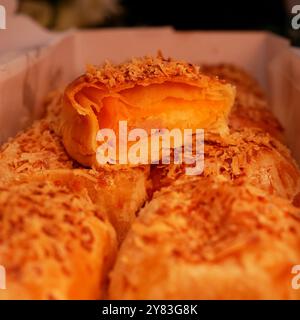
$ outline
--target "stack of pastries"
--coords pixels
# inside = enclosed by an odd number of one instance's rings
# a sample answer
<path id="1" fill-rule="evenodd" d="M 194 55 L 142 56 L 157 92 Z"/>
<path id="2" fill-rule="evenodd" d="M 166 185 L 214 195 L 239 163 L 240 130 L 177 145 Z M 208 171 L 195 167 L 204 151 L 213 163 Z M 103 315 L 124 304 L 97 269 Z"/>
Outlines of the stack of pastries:
<path id="1" fill-rule="evenodd" d="M 137 58 L 119 65 L 105 64 L 100 67 L 89 67 L 86 73 L 72 82 L 64 91 L 51 94 L 47 100 L 45 116 L 2 146 L 0 152 L 0 264 L 6 268 L 7 290 L 0 290 L 0 299 L 279 299 L 300 299 L 300 292 L 292 288 L 292 267 L 300 263 L 300 171 L 284 142 L 283 129 L 271 112 L 262 89 L 252 77 L 238 67 L 230 65 L 195 65 L 158 56 Z M 99 129 L 106 128 L 117 131 L 119 121 L 127 121 L 129 129 L 142 128 L 150 133 L 152 129 L 204 129 L 204 170 L 200 175 L 186 176 L 187 163 L 122 164 L 117 153 L 116 164 L 99 164 L 96 159 L 98 143 L 96 136 Z"/>

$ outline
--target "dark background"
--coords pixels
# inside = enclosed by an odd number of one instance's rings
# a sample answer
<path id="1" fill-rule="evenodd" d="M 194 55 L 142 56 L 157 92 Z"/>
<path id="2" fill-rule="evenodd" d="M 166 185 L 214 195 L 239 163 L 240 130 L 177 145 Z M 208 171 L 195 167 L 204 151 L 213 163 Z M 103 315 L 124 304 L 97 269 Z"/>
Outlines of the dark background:
<path id="1" fill-rule="evenodd" d="M 190 29 L 213 30 L 268 30 L 287 37 L 291 38 L 294 44 L 300 44 L 300 30 L 292 30 L 291 25 L 291 13 L 287 3 L 300 4 L 300 0 L 254 0 L 242 1 L 190 0 L 173 1 L 167 0 L 66 0 L 19 0 L 19 11 L 30 15 L 46 27 L 52 29 L 65 29 L 71 27 L 88 28 L 93 27 L 148 26 L 172 26 L 177 29 L 192 30 Z M 118 9 L 109 10 L 105 17 L 98 20 L 89 21 L 89 16 L 92 16 L 91 12 L 86 15 L 85 19 L 81 19 L 90 8 L 93 11 L 99 10 L 106 11 L 107 3 Z M 70 12 L 74 12 L 73 19 L 67 25 L 58 22 L 60 20 L 66 21 L 65 16 L 61 19 L 60 12 L 66 9 Z M 48 8 L 46 15 L 43 5 Z"/>
<path id="2" fill-rule="evenodd" d="M 122 3 L 126 9 L 124 17 L 124 24 L 129 26 L 150 25 L 154 26 L 171 25 L 178 29 L 224 30 L 268 30 L 290 38 L 295 43 L 300 44 L 300 30 L 296 31 L 292 30 L 291 25 L 291 17 L 287 2 L 283 0 L 268 0 L 230 1 L 198 0 L 167 1 L 159 0 L 146 1 L 138 0 L 123 0 Z"/>
<path id="3" fill-rule="evenodd" d="M 259 1 L 252 0 L 246 1 L 237 1 L 189 0 L 175 1 L 153 0 L 149 1 L 137 0 L 123 0 L 122 3 L 126 9 L 124 22 L 128 25 L 171 25 L 179 29 L 269 29 L 279 33 L 284 33 L 286 15 L 285 8 L 285 4 L 283 0 Z"/>

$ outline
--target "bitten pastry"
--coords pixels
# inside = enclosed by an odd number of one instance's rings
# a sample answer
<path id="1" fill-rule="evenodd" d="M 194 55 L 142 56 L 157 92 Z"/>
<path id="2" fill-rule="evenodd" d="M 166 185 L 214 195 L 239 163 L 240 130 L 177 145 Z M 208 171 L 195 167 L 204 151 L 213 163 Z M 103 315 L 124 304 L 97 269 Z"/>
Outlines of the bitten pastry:
<path id="1" fill-rule="evenodd" d="M 283 199 L 268 194 L 249 185 L 232 185 L 227 182 L 216 182 L 198 179 L 194 181 L 171 186 L 162 190 L 140 213 L 122 246 L 112 273 L 109 291 L 109 297 L 113 299 L 300 299 L 300 292 L 292 288 L 292 267 L 300 262 L 300 211 Z"/>
<path id="2" fill-rule="evenodd" d="M 70 156 L 83 165 L 97 167 L 96 155 L 97 143 L 96 136 L 99 129 L 112 129 L 118 135 L 119 121 L 127 121 L 128 130 L 139 128 L 146 130 L 150 133 L 151 129 L 168 129 L 177 128 L 182 130 L 187 128 L 192 129 L 200 128 L 223 134 L 228 132 L 227 118 L 234 100 L 235 90 L 233 86 L 223 81 L 219 81 L 216 77 L 209 77 L 201 73 L 198 67 L 190 64 L 160 57 L 154 58 L 146 57 L 115 66 L 107 63 L 102 68 L 90 67 L 87 72 L 69 85 L 65 91 L 63 104 L 61 130 L 64 145 Z"/>
<path id="3" fill-rule="evenodd" d="M 246 128 L 259 128 L 273 136 L 279 140 L 284 142 L 283 129 L 279 122 L 271 111 L 264 93 L 262 89 L 255 79 L 242 69 L 230 64 L 221 64 L 219 65 L 203 65 L 201 69 L 204 73 L 217 76 L 221 79 L 223 79 L 236 86 L 236 97 L 235 102 L 229 117 L 229 125 L 232 131 Z"/>
<path id="4" fill-rule="evenodd" d="M 200 177 L 217 177 L 227 181 L 244 181 L 264 190 L 271 194 L 277 195 L 288 199 L 299 206 L 300 188 L 300 172 L 298 167 L 290 152 L 284 145 L 268 134 L 260 130 L 252 129 L 246 129 L 241 131 L 237 131 L 225 137 L 211 134 L 205 134 L 204 149 L 204 170 Z M 176 182 L 179 178 L 189 180 L 192 178 L 185 173 L 186 164 L 178 165 L 174 164 L 152 166 L 151 175 L 154 192 L 164 187 Z"/>
<path id="5" fill-rule="evenodd" d="M 107 288 L 107 275 L 115 258 L 117 243 L 115 233 L 105 216 L 97 210 L 88 195 L 86 189 L 77 184 L 71 185 L 57 185 L 52 182 L 31 181 L 33 182 L 20 183 L 0 188 L 0 264 L 6 269 L 6 290 L 0 290 L 0 299 L 96 299 L 103 298 Z"/>

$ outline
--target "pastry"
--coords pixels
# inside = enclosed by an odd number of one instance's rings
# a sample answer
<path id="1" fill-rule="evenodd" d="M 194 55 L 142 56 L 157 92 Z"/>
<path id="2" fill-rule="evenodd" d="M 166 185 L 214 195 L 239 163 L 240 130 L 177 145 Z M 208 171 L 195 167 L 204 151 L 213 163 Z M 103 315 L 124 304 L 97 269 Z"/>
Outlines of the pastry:
<path id="1" fill-rule="evenodd" d="M 11 139 L 0 148 L 0 185 L 8 182 L 12 180 L 17 179 L 19 175 L 32 173 L 50 169 L 69 168 L 69 169 L 74 167 L 74 162 L 67 154 L 59 136 L 52 130 L 47 119 L 43 119 L 37 121 L 28 129 L 23 132 L 19 133 L 16 137 Z"/>
<path id="2" fill-rule="evenodd" d="M 102 168 L 98 170 L 79 168 L 71 170 L 67 169 L 49 170 L 33 174 L 30 177 L 31 180 L 40 181 L 51 181 L 57 186 L 65 185 L 78 186 L 85 188 L 97 211 L 106 216 L 114 227 L 117 235 L 118 243 L 121 243 L 125 237 L 138 212 L 148 199 L 148 194 L 151 185 L 148 179 L 149 173 L 149 167 L 141 167 L 134 168 L 124 168 L 115 169 L 112 167 Z M 23 176 L 21 181 L 27 181 L 28 176 Z"/>
<path id="3" fill-rule="evenodd" d="M 205 136 L 204 147 L 204 170 L 200 177 L 216 177 L 228 181 L 244 181 L 264 190 L 269 193 L 286 198 L 295 203 L 300 195 L 300 171 L 295 161 L 292 157 L 289 150 L 280 142 L 263 131 L 255 129 L 245 129 L 240 131 L 236 131 L 225 137 L 220 136 L 207 133 Z M 151 176 L 153 183 L 153 192 L 178 181 L 178 179 L 184 179 L 189 180 L 193 178 L 186 175 L 186 164 L 172 164 L 172 160 L 170 164 L 160 164 L 151 167 Z"/>
<path id="4" fill-rule="evenodd" d="M 221 64 L 219 65 L 203 65 L 201 69 L 204 73 L 211 75 L 217 76 L 221 79 L 223 79 L 236 86 L 236 97 L 235 102 L 229 117 L 229 125 L 232 131 L 246 128 L 259 128 L 267 132 L 284 143 L 283 129 L 279 122 L 272 113 L 266 97 L 262 89 L 255 79 L 241 68 L 230 64 Z"/>
<path id="5" fill-rule="evenodd" d="M 169 129 L 177 128 L 181 130 L 188 128 L 193 129 L 200 128 L 223 135 L 228 133 L 227 118 L 234 100 L 235 90 L 233 86 L 214 77 L 208 77 L 200 72 L 198 67 L 187 63 L 165 59 L 159 56 L 155 58 L 148 58 L 134 59 L 130 62 L 114 66 L 108 63 L 101 67 L 90 67 L 85 74 L 71 83 L 65 90 L 62 110 L 61 131 L 65 148 L 71 157 L 83 165 L 96 168 L 99 164 L 96 158 L 96 152 L 99 145 L 96 140 L 97 132 L 101 129 L 113 129 L 118 139 L 119 121 L 127 121 L 128 130 L 142 128 L 151 136 L 151 129 Z M 119 160 L 117 154 L 116 163 Z"/>
<path id="6" fill-rule="evenodd" d="M 0 188 L 0 265 L 5 266 L 7 290 L 0 290 L 0 299 L 31 299 L 35 300 L 46 299 L 100 299 L 106 295 L 107 276 L 115 258 L 117 245 L 115 232 L 105 215 L 98 211 L 88 195 L 86 189 L 77 184 L 58 185 L 50 181 L 34 181 L 28 182 L 20 182 L 5 186 Z"/>
<path id="7" fill-rule="evenodd" d="M 250 185 L 236 184 L 194 178 L 196 180 L 170 186 L 161 190 L 151 202 L 140 212 L 140 216 L 134 223 L 126 239 L 123 243 L 111 276 L 109 295 L 110 299 L 259 299 L 300 299 L 300 292 L 292 288 L 292 268 L 300 262 L 300 211 L 284 199 L 270 195 Z"/>

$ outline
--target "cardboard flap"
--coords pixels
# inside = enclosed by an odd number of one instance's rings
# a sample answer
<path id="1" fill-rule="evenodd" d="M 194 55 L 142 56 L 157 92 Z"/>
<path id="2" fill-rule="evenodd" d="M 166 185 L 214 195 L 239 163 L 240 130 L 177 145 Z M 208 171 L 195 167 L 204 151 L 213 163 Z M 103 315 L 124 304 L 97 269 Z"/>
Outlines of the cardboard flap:
<path id="1" fill-rule="evenodd" d="M 271 61 L 269 65 L 269 80 L 271 92 L 270 99 L 273 112 L 280 120 L 284 128 L 288 143 L 296 160 L 300 163 L 300 55 L 292 50 L 286 50 Z"/>

